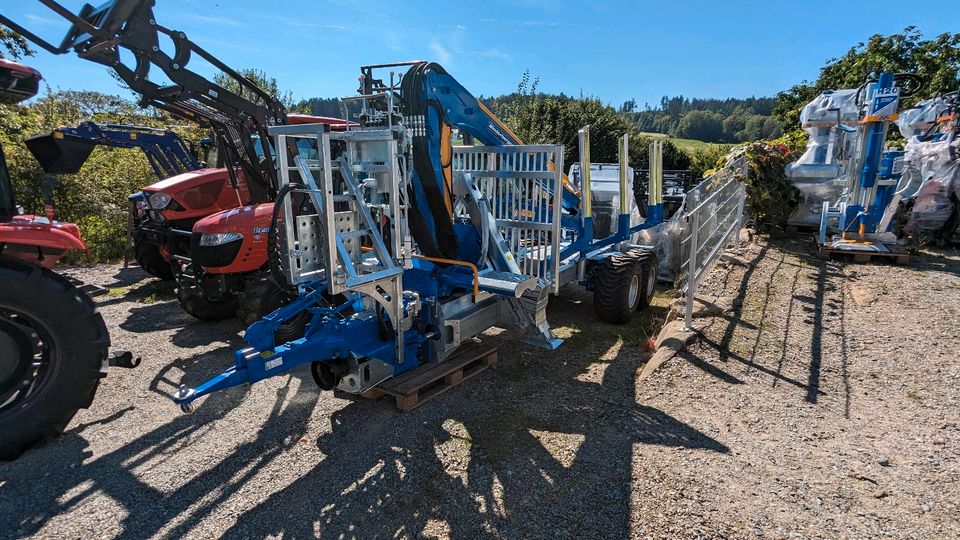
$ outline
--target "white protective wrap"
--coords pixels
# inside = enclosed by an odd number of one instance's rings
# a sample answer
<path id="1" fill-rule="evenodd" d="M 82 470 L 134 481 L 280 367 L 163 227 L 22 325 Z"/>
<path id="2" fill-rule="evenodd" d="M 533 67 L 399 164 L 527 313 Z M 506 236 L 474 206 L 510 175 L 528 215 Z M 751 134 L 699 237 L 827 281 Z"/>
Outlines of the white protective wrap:
<path id="1" fill-rule="evenodd" d="M 900 111 L 896 124 L 902 136 L 908 140 L 917 135 L 921 135 L 931 127 L 936 121 L 939 114 L 943 112 L 946 106 L 945 102 L 940 96 L 932 99 L 923 101 L 914 107 Z"/>
<path id="2" fill-rule="evenodd" d="M 842 89 L 822 93 L 801 109 L 800 119 L 802 127 L 809 135 L 809 140 L 804 154 L 787 168 L 787 174 L 791 177 L 822 178 L 833 178 L 841 175 L 840 164 L 835 161 L 838 155 L 849 155 L 855 150 L 859 137 L 857 132 L 843 132 L 837 128 L 838 122 L 852 128 L 858 125 L 861 107 L 856 103 L 857 89 Z"/>
<path id="3" fill-rule="evenodd" d="M 913 199 L 914 203 L 905 227 L 907 233 L 915 235 L 928 231 L 935 231 L 944 226 L 954 210 L 954 205 L 950 198 L 952 193 L 960 199 L 960 163 L 951 157 L 951 148 L 955 156 L 960 149 L 960 140 L 956 140 L 954 135 L 950 134 L 944 140 L 920 142 L 916 136 L 908 142 L 905 149 L 904 164 L 904 172 L 898 185 L 898 192 L 906 199 Z"/>

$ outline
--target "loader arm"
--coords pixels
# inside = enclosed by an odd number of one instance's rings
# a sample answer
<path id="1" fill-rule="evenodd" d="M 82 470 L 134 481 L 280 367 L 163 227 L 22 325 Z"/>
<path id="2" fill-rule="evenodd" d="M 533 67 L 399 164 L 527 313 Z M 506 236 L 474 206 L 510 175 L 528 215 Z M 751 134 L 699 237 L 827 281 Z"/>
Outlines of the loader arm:
<path id="1" fill-rule="evenodd" d="M 193 42 L 182 32 L 167 28 L 157 23 L 153 11 L 155 0 L 111 0 L 96 8 L 87 4 L 75 15 L 54 0 L 37 0 L 72 24 L 59 46 L 55 46 L 1 14 L 0 22 L 53 54 L 63 54 L 74 51 L 79 57 L 111 68 L 128 87 L 141 96 L 140 105 L 155 107 L 177 116 L 212 128 L 223 146 L 232 183 L 236 186 L 239 182 L 237 170 L 241 170 L 251 185 L 253 201 L 269 201 L 276 192 L 276 175 L 271 152 L 262 152 L 262 160 L 258 156 L 255 147 L 256 141 L 268 141 L 267 126 L 287 123 L 287 114 L 284 106 L 275 98 Z M 221 71 L 252 97 L 249 99 L 208 80 L 187 67 L 193 56 L 198 56 Z M 172 84 L 162 86 L 150 80 L 151 68 L 159 69 Z M 173 51 L 169 52 L 160 47 L 160 34 L 167 36 L 173 44 Z M 121 58 L 120 49 L 124 49 L 134 58 L 133 65 L 126 65 Z"/>
<path id="2" fill-rule="evenodd" d="M 48 134 L 39 135 L 26 139 L 25 143 L 45 171 L 56 174 L 72 174 L 78 172 L 95 146 L 138 149 L 144 153 L 158 179 L 162 179 L 201 168 L 201 164 L 181 137 L 172 131 L 138 126 L 107 124 L 98 124 L 88 121 L 73 127 L 61 127 Z"/>
<path id="3" fill-rule="evenodd" d="M 507 146 L 520 145 L 524 142 L 441 66 L 435 63 L 417 62 L 406 73 L 400 83 L 405 116 L 416 119 L 412 125 L 422 125 L 424 129 L 415 131 L 413 139 L 414 159 L 411 187 L 413 200 L 417 203 L 411 215 L 411 229 L 425 255 L 436 257 L 456 258 L 457 243 L 453 225 L 452 204 L 453 194 L 451 160 L 452 150 L 451 145 L 452 127 L 487 146 Z M 561 200 L 562 208 L 568 214 L 577 214 L 580 206 L 580 196 L 564 176 Z M 369 74 L 369 68 L 362 68 L 362 73 Z"/>

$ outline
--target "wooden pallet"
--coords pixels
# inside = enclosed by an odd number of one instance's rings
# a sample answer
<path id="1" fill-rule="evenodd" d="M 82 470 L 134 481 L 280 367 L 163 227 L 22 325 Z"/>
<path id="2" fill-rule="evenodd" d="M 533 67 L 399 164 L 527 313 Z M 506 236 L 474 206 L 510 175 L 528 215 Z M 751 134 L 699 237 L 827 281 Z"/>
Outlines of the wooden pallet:
<path id="1" fill-rule="evenodd" d="M 437 396 L 490 367 L 497 361 L 497 351 L 496 347 L 475 342 L 471 342 L 462 346 L 448 359 L 439 363 L 426 365 L 388 380 L 360 395 L 369 399 L 378 399 L 384 396 L 393 397 L 397 408 L 404 412 L 412 410 L 424 402 Z"/>
<path id="2" fill-rule="evenodd" d="M 909 262 L 910 256 L 907 250 L 902 246 L 895 244 L 883 244 L 888 251 L 882 252 L 834 249 L 827 246 L 818 246 L 818 253 L 821 258 L 828 259 L 834 256 L 845 256 L 851 258 L 856 263 L 867 263 L 875 260 L 886 259 L 899 264 L 905 264 Z"/>

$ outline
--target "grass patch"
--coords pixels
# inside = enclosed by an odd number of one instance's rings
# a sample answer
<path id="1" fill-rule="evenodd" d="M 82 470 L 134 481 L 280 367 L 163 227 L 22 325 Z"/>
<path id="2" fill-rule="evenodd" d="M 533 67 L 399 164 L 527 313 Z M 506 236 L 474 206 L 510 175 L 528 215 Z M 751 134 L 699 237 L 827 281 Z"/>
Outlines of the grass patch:
<path id="1" fill-rule="evenodd" d="M 153 280 L 138 286 L 125 286 L 108 288 L 107 296 L 111 298 L 127 298 L 142 304 L 151 304 L 176 299 L 175 288 L 174 281 L 165 281 Z"/>
<path id="2" fill-rule="evenodd" d="M 642 132 L 641 135 L 656 138 L 668 140 L 680 149 L 690 154 L 699 149 L 707 149 L 714 146 L 718 146 L 727 151 L 734 146 L 733 144 L 721 143 L 713 143 L 692 139 L 674 138 L 662 133 Z"/>

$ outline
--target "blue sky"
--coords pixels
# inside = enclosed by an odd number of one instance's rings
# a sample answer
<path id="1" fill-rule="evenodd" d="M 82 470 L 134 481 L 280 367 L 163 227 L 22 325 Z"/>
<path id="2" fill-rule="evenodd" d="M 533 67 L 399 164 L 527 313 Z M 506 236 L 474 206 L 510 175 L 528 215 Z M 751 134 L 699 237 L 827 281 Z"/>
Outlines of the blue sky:
<path id="1" fill-rule="evenodd" d="M 656 103 L 663 94 L 697 97 L 739 97 L 769 95 L 800 81 L 814 79 L 821 64 L 875 33 L 892 33 L 916 24 L 927 36 L 960 31 L 960 9 L 929 8 L 912 10 L 901 1 L 791 2 L 728 1 L 622 2 L 548 0 L 415 2 L 398 0 L 157 0 L 156 16 L 160 24 L 181 31 L 229 65 L 238 68 L 254 67 L 267 71 L 297 98 L 342 96 L 355 93 L 359 65 L 422 58 L 439 62 L 475 94 L 491 95 L 513 91 L 525 68 L 539 78 L 542 91 L 592 95 L 617 106 L 626 99 Z M 51 87 L 121 93 L 104 68 L 77 58 L 74 54 L 56 57 L 41 50 L 27 62 L 40 70 Z M 3 13 L 58 44 L 66 26 L 35 0 L 4 1 Z M 61 0 L 63 4 L 77 12 L 83 1 Z M 191 63 L 195 70 L 209 76 L 211 66 Z"/>

